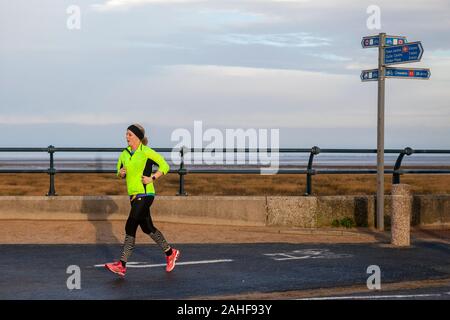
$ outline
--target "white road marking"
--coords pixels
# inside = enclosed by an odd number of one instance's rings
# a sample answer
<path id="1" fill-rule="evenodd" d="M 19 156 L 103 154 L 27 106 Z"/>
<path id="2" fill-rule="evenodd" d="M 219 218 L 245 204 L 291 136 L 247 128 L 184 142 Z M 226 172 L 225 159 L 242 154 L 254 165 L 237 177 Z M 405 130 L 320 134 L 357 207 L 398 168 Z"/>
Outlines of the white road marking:
<path id="1" fill-rule="evenodd" d="M 272 257 L 273 260 L 278 261 L 291 260 L 306 259 L 312 257 L 310 256 L 302 256 L 298 257 L 294 256 L 284 253 L 275 253 L 271 254 L 263 254 L 267 256 Z"/>
<path id="2" fill-rule="evenodd" d="M 439 297 L 443 295 L 441 294 L 417 294 L 415 295 L 389 295 L 367 296 L 340 296 L 342 297 L 337 296 L 312 298 L 307 298 L 295 299 L 298 300 L 337 300 L 366 299 L 383 299 L 404 298 L 411 298 L 432 297 Z"/>
<path id="3" fill-rule="evenodd" d="M 234 261 L 231 259 L 223 259 L 219 260 L 208 260 L 198 261 L 178 262 L 176 264 L 177 266 L 184 265 L 208 264 L 219 263 L 230 262 Z M 164 267 L 166 266 L 165 262 L 164 264 L 145 264 L 142 262 L 128 262 L 127 264 L 127 268 L 149 268 L 160 267 Z M 104 267 L 104 264 L 96 264 L 98 265 L 94 265 L 94 267 Z"/>
<path id="4" fill-rule="evenodd" d="M 309 259 L 332 259 L 352 257 L 354 255 L 348 254 L 337 254 L 332 252 L 328 249 L 304 249 L 300 250 L 295 250 L 290 252 L 270 253 L 264 255 L 269 257 L 276 261 L 292 260 Z"/>

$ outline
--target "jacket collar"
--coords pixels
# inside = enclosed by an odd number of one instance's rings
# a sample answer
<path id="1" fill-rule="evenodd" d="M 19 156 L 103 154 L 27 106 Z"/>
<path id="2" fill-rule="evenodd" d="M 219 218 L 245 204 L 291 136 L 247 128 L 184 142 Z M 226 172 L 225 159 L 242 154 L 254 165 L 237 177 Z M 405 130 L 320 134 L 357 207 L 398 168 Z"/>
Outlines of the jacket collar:
<path id="1" fill-rule="evenodd" d="M 142 141 L 138 146 L 136 150 L 140 150 L 141 151 L 143 146 L 142 143 Z M 128 146 L 127 148 L 131 154 L 132 149 L 131 146 Z"/>

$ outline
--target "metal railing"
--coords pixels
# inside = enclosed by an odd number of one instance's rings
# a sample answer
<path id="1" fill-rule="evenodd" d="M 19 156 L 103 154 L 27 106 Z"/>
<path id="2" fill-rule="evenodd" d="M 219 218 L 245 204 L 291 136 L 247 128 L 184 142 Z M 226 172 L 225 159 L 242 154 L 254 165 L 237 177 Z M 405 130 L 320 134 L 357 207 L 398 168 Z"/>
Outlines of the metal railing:
<path id="1" fill-rule="evenodd" d="M 240 149 L 236 148 L 232 149 L 183 148 L 174 149 L 170 148 L 153 148 L 158 152 L 179 152 L 180 156 L 180 164 L 178 169 L 171 169 L 169 173 L 175 173 L 179 175 L 179 186 L 177 195 L 182 196 L 186 196 L 184 176 L 189 173 L 204 174 L 261 174 L 261 169 L 255 169 L 215 168 L 211 169 L 197 168 L 185 168 L 185 157 L 187 152 L 196 153 L 212 152 L 233 153 L 258 153 L 262 152 L 291 153 L 309 153 L 309 159 L 306 169 L 299 169 L 279 168 L 275 174 L 306 174 L 306 185 L 305 196 L 312 194 L 312 176 L 319 174 L 377 174 L 377 169 L 314 169 L 313 164 L 315 157 L 322 153 L 341 154 L 377 154 L 377 149 L 322 149 L 316 146 L 309 149 L 305 148 L 301 149 L 292 148 L 268 149 Z M 95 148 L 55 147 L 51 145 L 46 148 L 0 148 L 0 152 L 45 152 L 49 154 L 49 169 L 0 169 L 0 173 L 44 173 L 48 174 L 50 179 L 48 196 L 56 196 L 55 183 L 55 175 L 58 173 L 116 173 L 116 170 L 108 169 L 59 169 L 55 168 L 54 156 L 55 152 L 122 152 L 124 148 Z M 450 154 L 450 150 L 415 150 L 408 147 L 403 149 L 386 149 L 384 154 L 398 154 L 398 156 L 393 169 L 385 169 L 384 174 L 392 174 L 392 184 L 400 184 L 400 175 L 407 173 L 412 174 L 450 174 L 450 169 L 400 169 L 405 155 L 410 156 L 414 154 Z"/>

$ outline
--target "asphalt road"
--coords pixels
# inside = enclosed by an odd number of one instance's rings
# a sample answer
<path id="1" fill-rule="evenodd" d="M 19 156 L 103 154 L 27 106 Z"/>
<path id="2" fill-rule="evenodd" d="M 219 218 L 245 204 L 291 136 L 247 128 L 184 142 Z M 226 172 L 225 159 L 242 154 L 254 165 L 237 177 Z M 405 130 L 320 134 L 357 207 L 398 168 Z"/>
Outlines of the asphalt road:
<path id="1" fill-rule="evenodd" d="M 450 246 L 442 243 L 417 242 L 409 249 L 399 249 L 377 244 L 224 244 L 181 244 L 175 247 L 181 250 L 181 257 L 174 271 L 169 274 L 165 272 L 165 257 L 155 245 L 136 246 L 125 278 L 121 278 L 102 267 L 105 262 L 110 262 L 120 255 L 121 245 L 0 245 L 0 252 L 2 272 L 0 278 L 0 299 L 186 299 L 198 297 L 210 297 L 258 292 L 266 293 L 283 291 L 365 285 L 368 277 L 367 268 L 371 265 L 379 265 L 381 272 L 381 284 L 417 280 L 450 278 Z M 358 299 L 362 298 L 381 299 L 385 296 L 406 296 L 402 299 L 450 299 L 450 284 L 437 288 L 427 288 L 412 290 L 400 290 L 389 292 L 368 290 L 364 293 L 342 295 L 328 298 Z M 79 266 L 79 283 L 76 278 L 77 272 L 68 267 Z M 67 283 L 73 287 L 80 283 L 81 288 L 68 289 Z"/>

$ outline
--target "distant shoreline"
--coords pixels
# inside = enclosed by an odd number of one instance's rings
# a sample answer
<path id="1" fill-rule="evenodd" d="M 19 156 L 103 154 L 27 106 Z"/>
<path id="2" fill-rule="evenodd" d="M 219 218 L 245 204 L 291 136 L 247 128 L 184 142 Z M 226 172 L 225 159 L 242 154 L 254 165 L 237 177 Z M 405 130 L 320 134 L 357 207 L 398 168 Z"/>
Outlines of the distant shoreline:
<path id="1" fill-rule="evenodd" d="M 103 160 L 55 159 L 54 164 L 56 168 L 67 169 L 90 169 L 94 168 L 115 170 L 116 166 L 116 160 Z M 328 169 L 376 169 L 376 162 L 370 162 L 365 159 L 358 162 L 356 158 L 350 162 L 321 159 L 315 158 L 313 164 L 313 168 Z M 435 159 L 417 159 L 413 161 L 406 159 L 402 162 L 401 169 L 450 169 L 450 157 L 438 161 Z M 22 169 L 30 168 L 37 169 L 41 168 L 46 170 L 49 166 L 49 159 L 38 160 L 34 159 L 4 160 L 0 159 L 0 169 L 15 169 L 13 168 Z M 250 164 L 246 163 L 242 164 L 193 164 L 185 163 L 185 168 L 210 168 L 215 169 L 230 168 L 237 169 L 254 168 L 258 169 L 264 167 L 268 167 L 268 165 Z M 308 161 L 304 159 L 294 161 L 280 161 L 277 167 L 282 168 L 292 169 L 296 168 L 303 169 L 307 167 Z M 385 168 L 390 169 L 394 167 L 396 158 L 394 159 L 385 159 Z M 171 168 L 179 168 L 179 164 L 175 164 L 169 161 Z"/>

